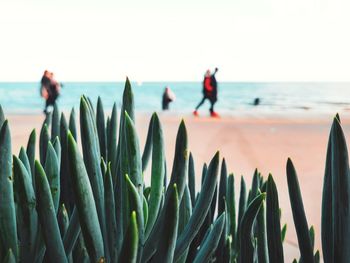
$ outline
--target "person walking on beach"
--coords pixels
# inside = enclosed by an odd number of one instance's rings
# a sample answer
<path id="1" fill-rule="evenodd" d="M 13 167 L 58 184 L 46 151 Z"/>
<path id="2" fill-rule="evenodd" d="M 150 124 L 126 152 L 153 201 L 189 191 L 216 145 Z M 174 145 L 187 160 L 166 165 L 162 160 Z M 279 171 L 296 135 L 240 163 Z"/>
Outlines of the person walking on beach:
<path id="1" fill-rule="evenodd" d="M 207 70 L 203 81 L 203 97 L 195 109 L 193 113 L 195 116 L 199 116 L 198 111 L 198 110 L 202 105 L 205 101 L 207 99 L 209 100 L 211 104 L 210 109 L 209 108 L 211 117 L 219 117 L 219 116 L 214 110 L 214 105 L 217 101 L 217 83 L 215 75 L 217 73 L 218 69 L 219 68 L 215 68 L 215 70 L 213 74 L 211 74 L 210 70 Z"/>
<path id="2" fill-rule="evenodd" d="M 57 82 L 55 78 L 53 73 L 48 71 L 49 70 L 45 70 L 41 80 L 41 95 L 46 101 L 44 111 L 45 115 L 48 111 L 47 110 L 50 105 L 52 105 L 53 106 L 60 93 L 61 86 L 59 82 Z"/>
<path id="3" fill-rule="evenodd" d="M 164 91 L 162 98 L 162 109 L 165 110 L 169 110 L 169 106 L 170 102 L 174 101 L 176 99 L 175 95 L 168 86 L 167 86 Z"/>

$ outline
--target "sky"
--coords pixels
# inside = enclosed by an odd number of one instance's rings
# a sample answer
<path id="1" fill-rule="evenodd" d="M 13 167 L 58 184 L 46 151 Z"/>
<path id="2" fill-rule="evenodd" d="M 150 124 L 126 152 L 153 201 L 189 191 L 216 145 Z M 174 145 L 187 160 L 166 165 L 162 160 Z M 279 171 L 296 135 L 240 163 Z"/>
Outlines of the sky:
<path id="1" fill-rule="evenodd" d="M 206 69 L 220 68 L 217 77 L 221 81 L 350 81 L 350 36 L 349 32 L 350 20 L 350 1 L 327 0 L 172 0 L 127 0 L 0 0 L 0 81 L 38 81 L 45 69 L 52 70 L 60 81 L 123 81 L 127 75 L 133 81 L 196 81 L 201 80 Z"/>

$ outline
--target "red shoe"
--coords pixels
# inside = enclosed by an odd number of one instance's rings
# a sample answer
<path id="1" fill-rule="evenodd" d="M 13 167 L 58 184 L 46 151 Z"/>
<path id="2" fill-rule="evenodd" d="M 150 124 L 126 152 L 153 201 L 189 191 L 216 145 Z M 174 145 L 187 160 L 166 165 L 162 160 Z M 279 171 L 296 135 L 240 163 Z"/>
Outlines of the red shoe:
<path id="1" fill-rule="evenodd" d="M 220 118 L 220 115 L 219 114 L 215 112 L 211 112 L 211 117 L 216 118 Z"/>
<path id="2" fill-rule="evenodd" d="M 194 116 L 199 117 L 199 114 L 197 110 L 196 109 L 193 113 Z"/>

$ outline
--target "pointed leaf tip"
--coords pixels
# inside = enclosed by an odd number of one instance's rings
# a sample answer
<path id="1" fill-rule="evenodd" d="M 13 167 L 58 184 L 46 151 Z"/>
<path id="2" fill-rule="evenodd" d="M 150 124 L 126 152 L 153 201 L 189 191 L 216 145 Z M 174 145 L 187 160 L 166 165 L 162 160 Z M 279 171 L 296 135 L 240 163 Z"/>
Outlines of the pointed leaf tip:
<path id="1" fill-rule="evenodd" d="M 75 141 L 71 131 L 69 129 L 67 132 L 67 136 L 68 140 L 71 140 Z"/>
<path id="2" fill-rule="evenodd" d="M 126 78 L 125 85 L 125 89 L 128 89 L 126 90 L 131 91 L 131 83 L 129 78 L 127 76 Z"/>
<path id="3" fill-rule="evenodd" d="M 8 126 L 8 119 L 5 119 L 4 123 L 3 123 L 2 127 Z"/>
<path id="4" fill-rule="evenodd" d="M 337 117 L 336 115 L 333 119 L 332 128 L 336 126 L 340 126 L 341 125 L 340 122 L 339 116 Z"/>
<path id="5" fill-rule="evenodd" d="M 335 117 L 340 123 L 340 118 L 339 113 L 336 113 Z"/>
<path id="6" fill-rule="evenodd" d="M 41 174 L 38 175 L 45 174 L 46 175 L 42 166 L 40 162 L 41 161 L 35 160 L 35 167 L 38 172 L 39 170 Z"/>
<path id="7" fill-rule="evenodd" d="M 30 135 L 30 137 L 33 136 L 35 137 L 36 135 L 36 131 L 37 130 L 33 129 Z"/>
<path id="8" fill-rule="evenodd" d="M 83 108 L 87 108 L 88 107 L 87 102 L 87 100 L 85 96 L 81 96 L 80 103 L 80 108 L 85 107 Z"/>
<path id="9" fill-rule="evenodd" d="M 125 109 L 124 112 L 125 117 L 129 118 L 130 120 L 130 117 L 127 111 Z"/>
<path id="10" fill-rule="evenodd" d="M 131 216 L 136 219 L 136 211 L 132 211 L 132 212 Z"/>
<path id="11" fill-rule="evenodd" d="M 155 121 L 159 122 L 159 118 L 157 113 L 155 112 L 153 113 L 151 119 L 152 117 Z"/>
<path id="12" fill-rule="evenodd" d="M 289 157 L 287 160 L 287 169 L 293 168 L 294 170 L 294 165 L 291 159 Z"/>
<path id="13" fill-rule="evenodd" d="M 180 124 L 180 126 L 185 126 L 185 121 L 182 117 Z"/>

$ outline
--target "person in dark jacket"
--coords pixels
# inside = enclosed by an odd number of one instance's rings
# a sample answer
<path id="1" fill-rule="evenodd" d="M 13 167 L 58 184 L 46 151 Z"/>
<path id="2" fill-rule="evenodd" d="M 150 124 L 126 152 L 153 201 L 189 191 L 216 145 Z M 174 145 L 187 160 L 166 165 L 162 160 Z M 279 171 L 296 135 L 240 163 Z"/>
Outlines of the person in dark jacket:
<path id="1" fill-rule="evenodd" d="M 217 83 L 215 75 L 217 73 L 218 69 L 219 68 L 215 68 L 215 70 L 213 74 L 211 74 L 210 70 L 207 70 L 203 81 L 203 97 L 195 109 L 193 113 L 195 116 L 199 116 L 198 111 L 198 110 L 202 105 L 205 101 L 207 99 L 208 99 L 211 105 L 209 110 L 212 117 L 219 117 L 219 116 L 214 110 L 214 106 L 217 101 Z"/>
<path id="2" fill-rule="evenodd" d="M 45 115 L 48 111 L 47 110 L 50 105 L 52 105 L 53 106 L 55 102 L 59 95 L 61 86 L 60 83 L 55 80 L 53 73 L 46 70 L 45 71 L 41 80 L 41 96 L 46 100 L 45 105 L 44 111 Z"/>
<path id="3" fill-rule="evenodd" d="M 169 87 L 166 87 L 163 94 L 162 99 L 162 109 L 165 110 L 169 110 L 169 106 L 170 102 L 174 101 L 175 99 L 175 95 L 171 90 Z"/>

